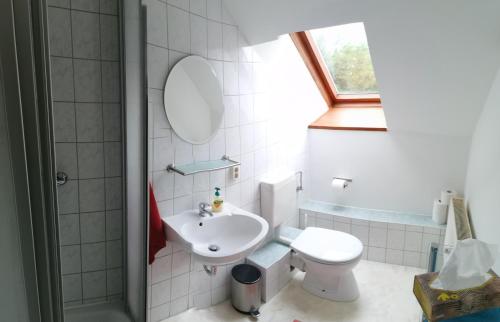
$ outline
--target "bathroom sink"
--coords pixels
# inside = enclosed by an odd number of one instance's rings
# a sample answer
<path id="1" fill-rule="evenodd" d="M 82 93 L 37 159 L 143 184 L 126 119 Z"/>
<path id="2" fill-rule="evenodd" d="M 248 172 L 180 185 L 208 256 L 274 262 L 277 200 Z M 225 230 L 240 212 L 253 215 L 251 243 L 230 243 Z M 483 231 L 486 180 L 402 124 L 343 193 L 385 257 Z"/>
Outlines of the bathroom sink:
<path id="1" fill-rule="evenodd" d="M 243 210 L 225 202 L 223 212 L 217 213 L 212 216 L 201 217 L 198 210 L 192 210 L 186 211 L 174 216 L 162 218 L 165 226 L 167 241 L 176 242 L 192 253 L 197 261 L 203 264 L 210 265 L 222 265 L 236 262 L 244 258 L 255 250 L 264 239 L 269 229 L 268 223 L 264 219 L 259 216 Z"/>

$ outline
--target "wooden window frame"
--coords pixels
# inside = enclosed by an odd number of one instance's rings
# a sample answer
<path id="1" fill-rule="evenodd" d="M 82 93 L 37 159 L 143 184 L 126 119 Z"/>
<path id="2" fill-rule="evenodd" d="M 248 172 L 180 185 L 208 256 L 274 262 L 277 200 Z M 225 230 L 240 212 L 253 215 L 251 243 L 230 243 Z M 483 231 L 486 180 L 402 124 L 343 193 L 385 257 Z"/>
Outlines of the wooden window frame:
<path id="1" fill-rule="evenodd" d="M 386 125 L 379 94 L 339 94 L 336 89 L 333 79 L 309 31 L 302 31 L 289 34 L 313 78 L 317 85 L 320 92 L 329 108 L 327 112 L 310 125 L 308 128 L 340 130 L 387 131 Z M 374 114 L 377 116 L 373 119 L 353 117 L 346 121 L 344 116 L 349 114 L 349 110 L 362 108 L 369 109 L 372 118 Z M 351 114 L 361 115 L 359 109 Z"/>

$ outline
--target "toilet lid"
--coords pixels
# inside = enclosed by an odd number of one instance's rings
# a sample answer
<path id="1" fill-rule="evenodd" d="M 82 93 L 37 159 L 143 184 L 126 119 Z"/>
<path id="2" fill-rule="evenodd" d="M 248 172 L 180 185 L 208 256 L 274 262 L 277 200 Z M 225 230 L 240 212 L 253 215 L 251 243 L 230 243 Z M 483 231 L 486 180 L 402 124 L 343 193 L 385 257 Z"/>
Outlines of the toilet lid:
<path id="1" fill-rule="evenodd" d="M 334 230 L 312 227 L 308 227 L 292 242 L 291 247 L 298 252 L 301 253 L 313 261 L 327 264 L 331 263 L 348 262 L 353 260 L 360 256 L 363 250 L 362 242 L 354 236 L 347 233 Z"/>

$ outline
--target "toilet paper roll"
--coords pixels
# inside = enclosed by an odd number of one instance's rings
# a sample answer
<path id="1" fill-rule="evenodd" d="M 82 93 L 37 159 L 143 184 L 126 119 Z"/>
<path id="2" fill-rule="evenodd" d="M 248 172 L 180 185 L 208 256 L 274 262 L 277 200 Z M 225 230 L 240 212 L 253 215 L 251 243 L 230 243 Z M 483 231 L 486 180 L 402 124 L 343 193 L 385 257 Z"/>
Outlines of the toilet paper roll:
<path id="1" fill-rule="evenodd" d="M 447 189 L 449 190 L 445 190 L 441 191 L 441 196 L 440 200 L 446 205 L 449 205 L 451 201 L 451 198 L 457 196 L 457 192 L 453 190 Z"/>
<path id="2" fill-rule="evenodd" d="M 337 189 L 344 190 L 347 186 L 347 181 L 343 179 L 334 178 L 331 183 L 331 185 L 334 189 L 339 190 Z"/>
<path id="3" fill-rule="evenodd" d="M 432 217 L 433 221 L 441 225 L 446 224 L 447 218 L 447 213 L 448 205 L 443 203 L 441 199 L 435 199 L 434 201 Z"/>

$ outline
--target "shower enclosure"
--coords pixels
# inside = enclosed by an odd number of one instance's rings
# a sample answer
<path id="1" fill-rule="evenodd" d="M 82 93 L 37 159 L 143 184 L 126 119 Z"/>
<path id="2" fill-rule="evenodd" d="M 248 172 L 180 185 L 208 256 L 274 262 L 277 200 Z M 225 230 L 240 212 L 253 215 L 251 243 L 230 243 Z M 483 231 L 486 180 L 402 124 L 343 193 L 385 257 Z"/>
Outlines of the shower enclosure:
<path id="1" fill-rule="evenodd" d="M 142 59 L 140 47 L 134 52 L 134 42 L 141 44 L 140 1 L 98 0 L 7 0 L 0 3 L 0 108 L 0 139 L 2 174 L 2 217 L 2 259 L 2 284 L 0 320 L 25 321 L 144 321 L 146 304 L 145 288 L 146 280 L 146 173 L 142 164 L 143 121 L 142 108 Z M 124 24 L 124 10 L 132 23 Z M 127 53 L 124 47 L 125 39 L 130 47 Z"/>

